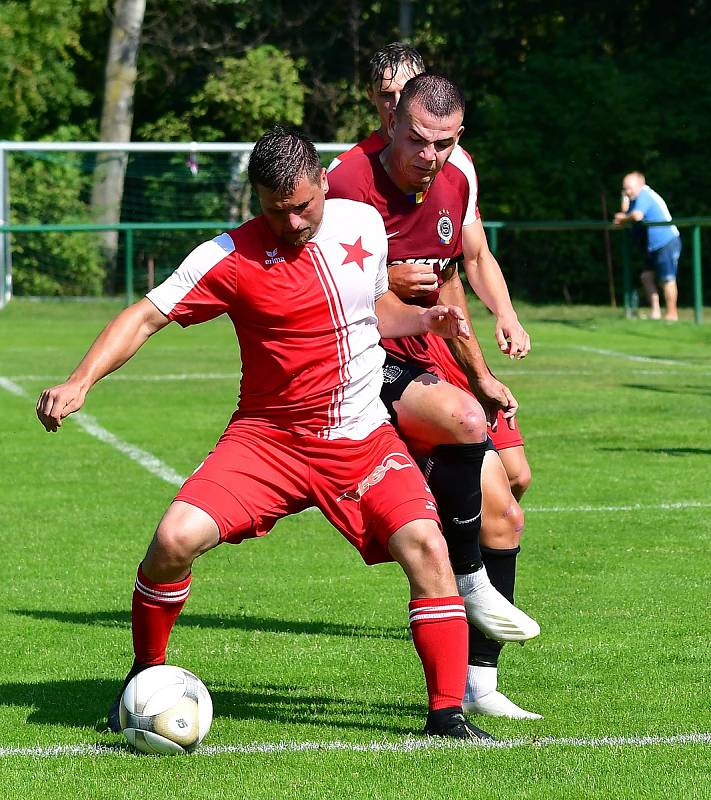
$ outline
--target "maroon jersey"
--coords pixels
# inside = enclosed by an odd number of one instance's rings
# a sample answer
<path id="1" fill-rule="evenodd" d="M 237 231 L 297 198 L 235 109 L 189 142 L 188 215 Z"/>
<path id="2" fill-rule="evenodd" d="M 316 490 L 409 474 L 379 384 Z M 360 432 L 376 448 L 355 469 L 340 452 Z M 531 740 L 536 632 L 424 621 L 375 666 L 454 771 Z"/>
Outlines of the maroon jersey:
<path id="1" fill-rule="evenodd" d="M 441 286 L 447 276 L 446 269 L 454 265 L 462 254 L 462 228 L 478 219 L 476 174 L 471 157 L 458 145 L 427 191 L 407 196 L 390 179 L 380 161 L 379 152 L 350 154 L 329 172 L 329 197 L 357 200 L 374 206 L 383 217 L 388 238 L 388 263 L 402 261 L 431 264 Z M 425 335 L 397 339 L 384 339 L 382 343 L 386 350 L 395 357 L 412 361 L 427 369 L 433 367 Z M 438 289 L 426 297 L 412 300 L 413 304 L 429 306 L 438 303 Z"/>
<path id="2" fill-rule="evenodd" d="M 355 155 L 379 152 L 387 145 L 377 132 L 373 131 L 369 136 L 359 142 L 350 149 L 341 154 L 332 161 L 328 168 L 329 173 L 346 159 Z"/>

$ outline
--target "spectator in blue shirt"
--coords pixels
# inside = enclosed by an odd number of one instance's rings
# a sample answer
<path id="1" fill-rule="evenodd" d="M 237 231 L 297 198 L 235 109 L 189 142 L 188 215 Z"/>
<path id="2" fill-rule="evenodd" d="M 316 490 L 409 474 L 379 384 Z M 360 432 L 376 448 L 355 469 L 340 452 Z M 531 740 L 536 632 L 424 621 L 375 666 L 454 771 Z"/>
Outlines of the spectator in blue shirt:
<path id="1" fill-rule="evenodd" d="M 642 236 L 640 240 L 645 250 L 647 269 L 640 274 L 641 281 L 649 301 L 652 319 L 661 319 L 660 302 L 657 286 L 661 286 L 664 294 L 666 309 L 665 320 L 674 321 L 678 320 L 677 303 L 677 284 L 676 280 L 678 264 L 681 251 L 681 242 L 678 229 L 674 225 L 670 225 L 646 227 L 646 237 Z M 633 172 L 626 175 L 623 180 L 622 201 L 621 211 L 615 214 L 614 223 L 620 225 L 630 222 L 671 222 L 671 216 L 664 199 L 646 184 L 644 175 L 639 172 Z"/>

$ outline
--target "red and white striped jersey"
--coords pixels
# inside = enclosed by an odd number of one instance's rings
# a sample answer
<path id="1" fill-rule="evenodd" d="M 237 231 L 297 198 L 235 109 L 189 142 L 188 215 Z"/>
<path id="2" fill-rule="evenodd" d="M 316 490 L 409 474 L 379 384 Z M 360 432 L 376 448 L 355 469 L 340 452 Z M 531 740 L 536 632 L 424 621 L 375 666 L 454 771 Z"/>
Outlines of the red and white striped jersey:
<path id="1" fill-rule="evenodd" d="M 372 207 L 358 202 L 336 199 L 325 202 L 323 221 L 313 239 L 304 246 L 293 246 L 275 237 L 262 215 L 197 247 L 165 282 L 146 295 L 163 314 L 185 326 L 228 314 L 234 325 L 241 349 L 242 371 L 239 405 L 235 417 L 266 420 L 293 431 L 329 439 L 346 438 L 361 440 L 389 418 L 379 397 L 384 356 L 377 327 L 374 302 L 387 291 L 387 242 L 382 218 Z"/>

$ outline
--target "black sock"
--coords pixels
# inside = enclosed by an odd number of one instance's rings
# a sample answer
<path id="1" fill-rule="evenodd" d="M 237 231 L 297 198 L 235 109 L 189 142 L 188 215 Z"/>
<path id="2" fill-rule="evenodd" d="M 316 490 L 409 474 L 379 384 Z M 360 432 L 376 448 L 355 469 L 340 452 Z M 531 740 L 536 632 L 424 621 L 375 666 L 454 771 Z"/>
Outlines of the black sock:
<path id="1" fill-rule="evenodd" d="M 521 547 L 509 549 L 495 549 L 481 546 L 482 558 L 492 585 L 510 602 L 514 602 L 514 592 L 516 565 L 516 559 Z M 475 627 L 470 624 L 469 629 L 469 658 L 468 663 L 472 665 L 496 667 L 503 643 L 489 639 Z"/>
<path id="2" fill-rule="evenodd" d="M 433 450 L 425 474 L 437 502 L 445 540 L 448 546 L 451 565 L 455 574 L 466 574 L 477 571 L 482 565 L 482 557 L 479 545 L 479 537 L 481 525 L 481 472 L 484 456 L 488 448 L 487 442 L 476 444 L 438 445 Z"/>

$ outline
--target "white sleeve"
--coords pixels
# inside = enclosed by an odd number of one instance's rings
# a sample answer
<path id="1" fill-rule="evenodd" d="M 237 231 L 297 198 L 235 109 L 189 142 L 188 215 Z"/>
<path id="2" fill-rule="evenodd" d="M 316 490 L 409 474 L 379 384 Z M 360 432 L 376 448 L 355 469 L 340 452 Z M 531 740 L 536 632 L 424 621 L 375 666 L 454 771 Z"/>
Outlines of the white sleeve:
<path id="1" fill-rule="evenodd" d="M 468 187 L 468 199 L 464 219 L 462 224 L 465 226 L 473 223 L 479 218 L 478 201 L 478 180 L 473 162 L 470 156 L 457 144 L 450 158 L 450 163 L 458 168 L 464 175 L 467 181 Z"/>
<path id="2" fill-rule="evenodd" d="M 375 297 L 376 301 L 388 291 L 388 271 L 387 267 L 388 259 L 388 241 L 384 224 L 382 218 L 378 212 L 376 213 L 379 223 L 378 241 L 380 245 L 378 254 L 379 258 L 378 270 L 376 278 Z"/>

